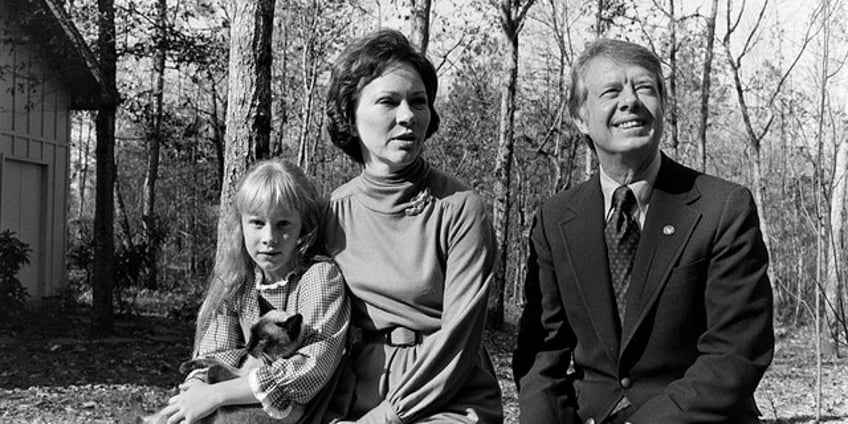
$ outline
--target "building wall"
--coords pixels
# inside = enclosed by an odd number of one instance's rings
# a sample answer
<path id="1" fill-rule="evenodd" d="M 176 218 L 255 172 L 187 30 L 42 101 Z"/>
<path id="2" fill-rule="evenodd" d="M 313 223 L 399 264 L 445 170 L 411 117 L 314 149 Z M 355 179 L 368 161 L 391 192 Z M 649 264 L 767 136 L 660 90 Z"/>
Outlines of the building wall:
<path id="1" fill-rule="evenodd" d="M 31 301 L 37 303 L 43 298 L 59 294 L 65 285 L 66 210 L 69 176 L 70 96 L 30 43 L 29 37 L 11 22 L 1 22 L 9 15 L 0 1 L 0 230 L 11 229 L 32 248 L 30 266 L 24 268 L 18 276 L 28 291 Z"/>

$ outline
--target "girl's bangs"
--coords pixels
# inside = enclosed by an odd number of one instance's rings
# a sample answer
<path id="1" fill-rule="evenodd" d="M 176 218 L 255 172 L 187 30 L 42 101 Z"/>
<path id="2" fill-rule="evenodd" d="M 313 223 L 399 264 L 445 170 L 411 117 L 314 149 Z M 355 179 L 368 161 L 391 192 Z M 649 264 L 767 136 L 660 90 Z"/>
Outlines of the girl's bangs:
<path id="1" fill-rule="evenodd" d="M 260 177 L 253 181 L 246 181 L 239 194 L 237 207 L 241 214 L 264 215 L 271 215 L 274 211 L 284 208 L 295 210 L 300 210 L 298 199 L 294 190 L 284 181 L 282 181 L 278 178 L 273 178 L 274 175 L 268 175 L 264 178 Z"/>

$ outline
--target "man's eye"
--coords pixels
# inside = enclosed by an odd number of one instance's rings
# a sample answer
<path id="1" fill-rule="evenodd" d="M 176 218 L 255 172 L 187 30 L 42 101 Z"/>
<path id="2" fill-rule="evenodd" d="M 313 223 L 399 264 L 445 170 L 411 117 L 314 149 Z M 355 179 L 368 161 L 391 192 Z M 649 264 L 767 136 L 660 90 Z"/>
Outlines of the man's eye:
<path id="1" fill-rule="evenodd" d="M 607 98 L 617 96 L 620 90 L 613 88 L 609 89 L 607 89 L 603 91 L 602 90 L 601 97 Z"/>

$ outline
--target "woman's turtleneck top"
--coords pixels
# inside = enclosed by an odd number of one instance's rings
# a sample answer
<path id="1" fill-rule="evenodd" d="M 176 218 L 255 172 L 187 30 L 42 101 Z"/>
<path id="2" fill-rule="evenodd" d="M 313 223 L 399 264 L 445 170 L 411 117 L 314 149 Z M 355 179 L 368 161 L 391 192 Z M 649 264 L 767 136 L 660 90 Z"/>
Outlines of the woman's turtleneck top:
<path id="1" fill-rule="evenodd" d="M 413 365 L 405 369 L 400 383 L 390 388 L 385 400 L 403 423 L 435 413 L 460 392 L 473 373 L 482 371 L 484 321 L 488 290 L 492 279 L 495 254 L 494 234 L 482 200 L 469 188 L 432 167 L 420 158 L 401 172 L 386 176 L 371 175 L 367 170 L 332 193 L 325 222 L 325 234 L 330 252 L 341 269 L 352 295 L 352 324 L 366 330 L 385 330 L 400 326 L 426 334 L 421 344 L 412 349 L 403 349 L 399 355 L 414 355 Z M 493 379 L 494 389 L 497 393 L 497 380 Z"/>

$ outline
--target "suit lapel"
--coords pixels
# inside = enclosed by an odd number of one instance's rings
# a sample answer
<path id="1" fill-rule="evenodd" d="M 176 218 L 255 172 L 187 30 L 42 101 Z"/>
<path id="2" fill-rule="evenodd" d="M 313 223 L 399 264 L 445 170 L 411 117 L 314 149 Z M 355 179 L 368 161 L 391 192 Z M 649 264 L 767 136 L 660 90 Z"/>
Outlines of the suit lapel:
<path id="1" fill-rule="evenodd" d="M 679 166 L 663 155 L 663 162 L 651 195 L 649 208 L 640 240 L 632 273 L 625 318 L 623 324 L 620 354 L 624 352 L 639 326 L 644 320 L 653 306 L 666 283 L 673 266 L 689 239 L 701 215 L 687 205 L 701 196 L 692 184 L 682 183 L 687 180 L 680 171 Z"/>
<path id="2" fill-rule="evenodd" d="M 576 277 L 576 285 L 590 317 L 591 323 L 611 360 L 617 361 L 620 337 L 616 307 L 611 285 L 605 245 L 603 236 L 604 216 L 603 207 L 604 203 L 597 174 L 582 186 L 581 192 L 566 206 L 565 218 L 560 225 L 571 263 L 571 267 Z"/>

